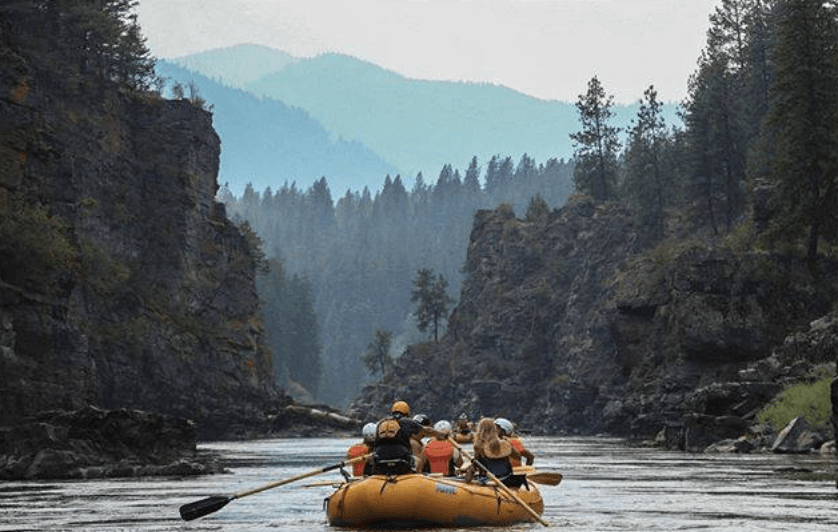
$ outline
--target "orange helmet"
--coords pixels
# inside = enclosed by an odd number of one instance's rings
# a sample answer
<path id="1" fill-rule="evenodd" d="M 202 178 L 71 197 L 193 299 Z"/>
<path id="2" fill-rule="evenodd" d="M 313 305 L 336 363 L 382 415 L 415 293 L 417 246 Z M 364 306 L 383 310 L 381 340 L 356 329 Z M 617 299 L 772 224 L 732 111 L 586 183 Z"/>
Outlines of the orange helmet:
<path id="1" fill-rule="evenodd" d="M 399 414 L 403 416 L 410 416 L 410 407 L 406 402 L 402 401 L 396 401 L 391 408 L 391 414 Z"/>

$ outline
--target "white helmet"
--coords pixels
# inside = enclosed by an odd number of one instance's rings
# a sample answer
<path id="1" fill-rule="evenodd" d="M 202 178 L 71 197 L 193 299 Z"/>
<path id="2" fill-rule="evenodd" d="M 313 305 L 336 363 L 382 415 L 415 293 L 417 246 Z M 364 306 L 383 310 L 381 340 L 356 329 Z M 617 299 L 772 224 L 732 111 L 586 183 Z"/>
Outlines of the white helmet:
<path id="1" fill-rule="evenodd" d="M 452 429 L 451 423 L 445 420 L 440 420 L 434 425 L 434 429 L 439 432 L 447 434 L 450 434 Z"/>
<path id="2" fill-rule="evenodd" d="M 495 425 L 500 429 L 507 435 L 511 436 L 514 430 L 514 426 L 508 419 L 504 418 L 497 418 L 495 421 Z"/>
<path id="3" fill-rule="evenodd" d="M 370 422 L 365 425 L 362 429 L 363 438 L 365 442 L 370 443 L 375 440 L 376 434 L 376 430 L 377 424 Z"/>

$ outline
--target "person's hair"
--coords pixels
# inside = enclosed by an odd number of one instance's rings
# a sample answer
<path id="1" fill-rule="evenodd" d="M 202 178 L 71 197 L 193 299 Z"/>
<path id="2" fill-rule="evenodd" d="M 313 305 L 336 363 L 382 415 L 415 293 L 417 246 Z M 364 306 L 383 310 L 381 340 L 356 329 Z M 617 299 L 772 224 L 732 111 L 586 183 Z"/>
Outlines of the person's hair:
<path id="1" fill-rule="evenodd" d="M 481 454 L 483 449 L 498 449 L 500 444 L 496 427 L 493 419 L 489 418 L 482 418 L 478 424 L 474 440 L 474 448 L 476 453 Z"/>

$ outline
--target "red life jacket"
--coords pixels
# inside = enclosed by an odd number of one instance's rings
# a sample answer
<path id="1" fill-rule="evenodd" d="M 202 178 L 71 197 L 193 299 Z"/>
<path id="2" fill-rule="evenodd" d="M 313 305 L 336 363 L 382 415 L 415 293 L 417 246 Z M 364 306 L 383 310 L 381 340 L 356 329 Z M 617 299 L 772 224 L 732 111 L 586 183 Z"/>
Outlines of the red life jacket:
<path id="1" fill-rule="evenodd" d="M 524 448 L 522 441 L 517 437 L 509 437 L 507 439 L 518 452 L 523 454 Z M 521 459 L 517 458 L 509 457 L 513 467 L 517 467 L 522 465 Z"/>
<path id="2" fill-rule="evenodd" d="M 370 447 L 365 443 L 359 443 L 352 446 L 347 452 L 348 459 L 353 459 L 362 456 L 371 452 Z M 364 460 L 353 464 L 353 474 L 357 477 L 363 476 L 363 473 L 367 460 Z"/>
<path id="3" fill-rule="evenodd" d="M 451 474 L 450 467 L 450 462 L 453 457 L 453 448 L 450 442 L 445 440 L 432 440 L 426 444 L 423 452 L 429 463 L 431 473 L 441 473 L 445 475 Z"/>

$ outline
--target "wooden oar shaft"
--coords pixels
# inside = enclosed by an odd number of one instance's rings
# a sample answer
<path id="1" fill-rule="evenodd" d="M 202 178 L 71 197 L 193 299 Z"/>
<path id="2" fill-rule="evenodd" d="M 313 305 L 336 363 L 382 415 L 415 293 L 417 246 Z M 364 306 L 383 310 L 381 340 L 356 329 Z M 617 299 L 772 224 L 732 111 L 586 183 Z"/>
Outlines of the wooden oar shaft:
<path id="1" fill-rule="evenodd" d="M 264 486 L 236 494 L 231 497 L 235 499 L 240 498 L 258 493 L 283 485 L 314 476 L 342 467 L 354 464 L 368 459 L 372 457 L 373 453 L 368 454 L 325 467 L 321 469 L 302 474 L 294 477 L 270 483 Z"/>
<path id="2" fill-rule="evenodd" d="M 370 453 L 365 455 L 361 456 L 293 477 L 270 483 L 260 487 L 229 496 L 213 496 L 181 506 L 180 511 L 181 517 L 187 521 L 202 517 L 219 510 L 233 500 L 258 493 L 299 480 L 366 460 L 372 457 L 374 453 Z"/>
<path id="3" fill-rule="evenodd" d="M 481 468 L 490 479 L 506 494 L 512 498 L 540 523 L 546 527 L 549 526 L 547 522 L 541 518 L 541 516 L 493 474 L 479 462 L 474 459 L 469 452 L 456 442 L 453 438 L 449 436 L 448 440 L 456 447 L 477 466 Z"/>

